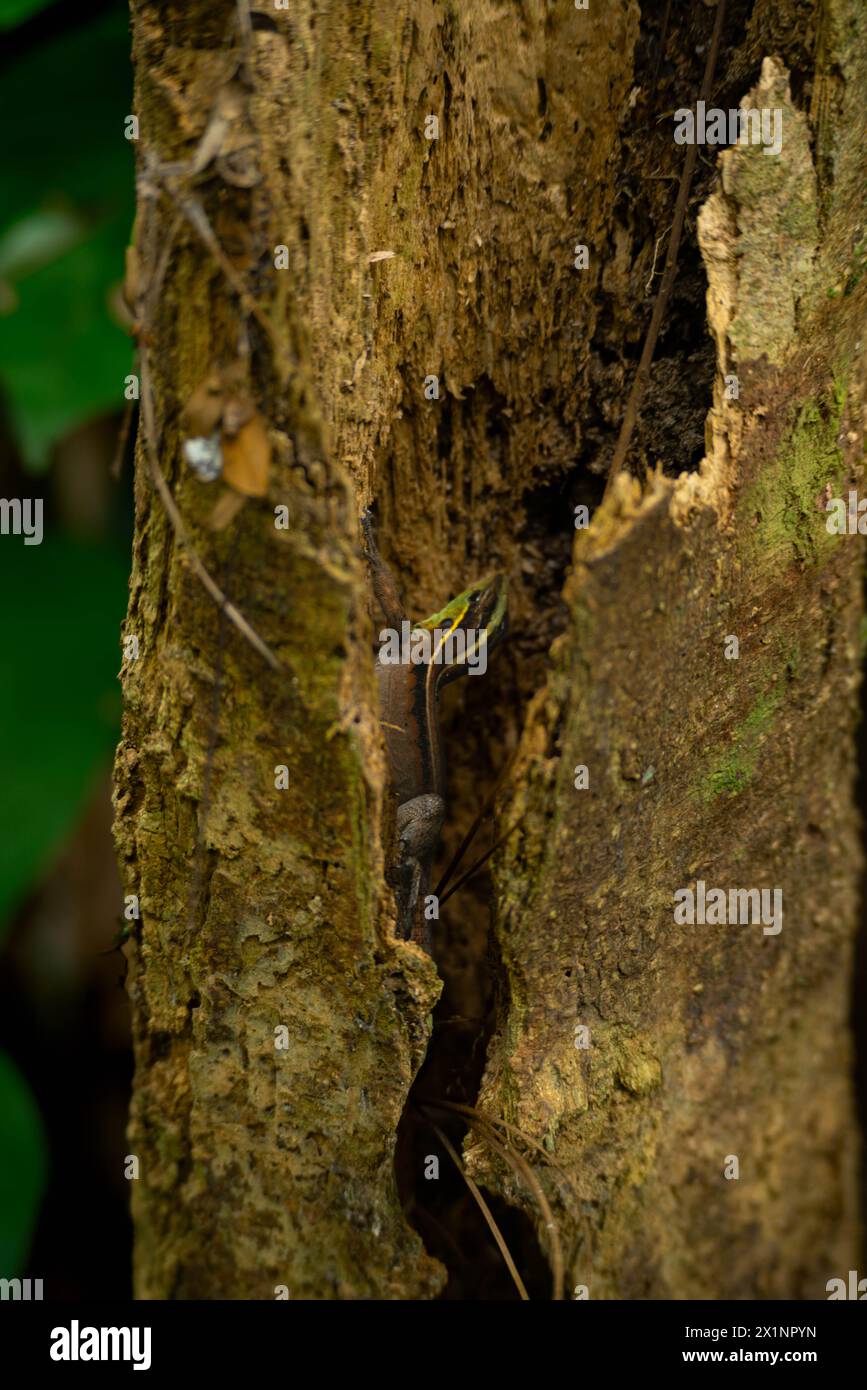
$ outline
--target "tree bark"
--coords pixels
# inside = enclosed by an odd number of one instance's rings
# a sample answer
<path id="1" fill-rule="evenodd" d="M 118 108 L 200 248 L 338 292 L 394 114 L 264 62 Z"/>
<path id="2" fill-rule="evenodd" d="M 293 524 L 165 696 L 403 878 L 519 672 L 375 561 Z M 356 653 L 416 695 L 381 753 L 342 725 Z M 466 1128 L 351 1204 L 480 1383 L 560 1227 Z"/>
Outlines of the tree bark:
<path id="1" fill-rule="evenodd" d="M 670 337 L 661 339 L 631 459 L 653 469 L 644 488 L 626 474 L 597 506 L 661 265 L 683 152 L 671 139 L 670 110 L 693 102 L 714 13 L 688 14 L 667 34 L 633 2 L 576 8 L 362 2 L 264 9 L 247 36 L 232 4 L 132 2 L 141 182 L 135 260 L 160 462 L 198 555 L 282 664 L 274 672 L 203 589 L 154 489 L 142 424 L 137 452 L 135 541 L 123 678 L 126 715 L 116 774 L 116 832 L 125 886 L 142 913 L 129 954 L 137 1072 L 130 1127 L 139 1297 L 432 1298 L 447 1278 L 404 1213 L 393 1170 L 398 1124 L 427 1049 L 441 979 L 467 1015 L 494 998 L 478 1110 L 513 1124 L 553 1159 L 515 1137 L 551 1203 L 568 1288 L 597 1297 L 825 1297 L 825 1281 L 856 1265 L 856 1141 L 848 1012 L 861 854 L 854 791 L 862 558 L 858 536 L 828 534 L 824 504 L 861 483 L 864 402 L 863 167 L 867 21 L 858 0 L 729 6 L 714 99 L 782 111 L 783 148 L 702 152 Z M 497 825 L 520 825 L 496 859 L 494 908 L 480 890 L 438 928 L 437 964 L 394 935 L 395 905 L 384 878 L 394 830 L 376 702 L 358 514 L 375 500 L 383 543 L 419 618 L 492 569 L 510 572 L 510 643 L 444 712 L 452 785 L 444 859 L 510 753 L 515 754 Z M 268 486 L 219 531 L 208 520 L 225 481 L 205 485 L 182 461 L 191 399 L 214 370 L 232 374 L 268 431 Z M 675 895 L 702 880 L 709 888 L 781 890 L 783 929 L 675 922 Z M 538 1199 L 475 1129 L 466 1149 L 471 1174 L 534 1224 L 543 1258 L 558 1261 Z M 417 1211 L 426 1155 L 445 1155 L 430 1131 L 406 1160 Z M 587 503 L 592 524 L 576 531 L 573 507 Z"/>

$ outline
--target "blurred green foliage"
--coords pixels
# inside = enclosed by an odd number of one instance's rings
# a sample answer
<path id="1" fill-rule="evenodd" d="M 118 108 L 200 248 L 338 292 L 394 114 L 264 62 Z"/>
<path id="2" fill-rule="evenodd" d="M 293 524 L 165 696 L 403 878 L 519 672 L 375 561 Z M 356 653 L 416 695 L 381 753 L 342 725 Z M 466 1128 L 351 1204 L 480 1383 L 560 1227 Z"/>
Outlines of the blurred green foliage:
<path id="1" fill-rule="evenodd" d="M 52 0 L 0 0 L 0 29 L 10 29 L 16 27 L 30 17 L 49 6 Z"/>
<path id="2" fill-rule="evenodd" d="M 0 822 L 0 939 L 5 933 L 13 910 L 40 879 L 54 854 L 72 830 L 94 782 L 107 765 L 117 738 L 120 704 L 117 673 L 120 662 L 119 625 L 124 609 L 128 560 L 121 544 L 84 544 L 49 531 L 39 547 L 25 547 L 21 538 L 6 536 L 0 546 L 0 626 L 6 651 L 15 657 L 0 664 L 0 765 L 3 771 Z M 23 1270 L 41 1195 L 48 1156 L 36 1106 L 26 1082 L 0 1050 L 0 1277 L 13 1277 Z"/>
<path id="3" fill-rule="evenodd" d="M 0 129 L 3 152 L 3 196 L 0 205 L 0 391 L 7 432 L 27 469 L 41 473 L 50 466 L 52 446 L 89 419 L 124 409 L 123 379 L 131 369 L 131 341 L 111 316 L 110 298 L 121 281 L 134 210 L 134 159 L 123 128 L 131 103 L 129 16 L 123 0 L 96 12 L 38 0 L 0 0 Z M 122 523 L 115 534 L 84 542 L 47 527 L 41 546 L 24 546 L 21 536 L 0 537 L 0 769 L 0 937 L 73 829 L 90 792 L 109 763 L 119 727 L 119 627 L 126 601 L 128 538 Z M 43 1126 L 26 1080 L 0 1050 L 0 1277 L 11 1278 L 25 1269 L 48 1164 Z M 47 484 L 36 481 L 23 495 L 50 496 Z"/>
<path id="4" fill-rule="evenodd" d="M 120 705 L 118 674 L 121 657 L 119 631 L 124 609 L 128 563 L 120 546 L 85 544 L 48 532 L 40 547 L 25 547 L 21 538 L 8 537 L 0 547 L 0 625 L 6 650 L 15 653 L 15 661 L 0 666 L 0 765 L 3 769 L 3 795 L 0 799 L 0 934 L 8 922 L 10 913 L 46 866 L 50 856 L 69 834 L 98 773 L 106 766 L 117 739 Z"/>
<path id="5" fill-rule="evenodd" d="M 134 209 L 134 160 L 130 144 L 124 137 L 124 118 L 130 112 L 131 92 L 129 21 L 126 5 L 120 3 L 74 30 L 52 33 L 50 8 L 44 15 L 46 38 L 5 64 L 0 82 L 0 129 L 3 135 L 3 201 L 0 216 L 0 384 L 14 434 L 29 469 L 42 470 L 48 465 L 50 446 L 65 433 L 97 413 L 123 405 L 123 380 L 131 365 L 131 341 L 111 315 L 109 297 L 122 280 Z M 0 25 L 11 25 L 10 12 L 23 11 L 22 17 L 44 6 L 7 3 L 0 14 Z"/>

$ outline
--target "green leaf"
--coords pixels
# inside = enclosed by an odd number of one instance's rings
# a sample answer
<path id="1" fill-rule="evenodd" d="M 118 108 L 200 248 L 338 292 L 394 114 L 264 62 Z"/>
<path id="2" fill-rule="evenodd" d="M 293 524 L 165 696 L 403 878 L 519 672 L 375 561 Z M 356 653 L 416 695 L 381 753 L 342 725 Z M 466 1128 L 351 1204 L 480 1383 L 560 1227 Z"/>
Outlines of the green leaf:
<path id="1" fill-rule="evenodd" d="M 27 214 L 7 229 L 0 239 L 0 277 L 13 281 L 54 260 L 80 241 L 87 231 L 87 224 L 80 214 L 66 208 L 56 208 Z"/>
<path id="2" fill-rule="evenodd" d="M 7 659 L 0 666 L 0 765 L 3 769 L 3 794 L 0 798 L 0 935 L 10 914 L 68 836 L 100 771 L 109 765 L 119 732 L 120 692 L 117 676 L 120 664 L 120 625 L 126 604 L 128 559 L 122 544 L 84 544 L 47 532 L 40 546 L 24 546 L 22 537 L 7 536 L 0 546 L 0 627 Z"/>
<path id="3" fill-rule="evenodd" d="M 39 472 L 47 465 L 50 445 L 71 429 L 95 415 L 123 405 L 124 376 L 131 371 L 132 349 L 129 338 L 109 318 L 106 299 L 113 272 L 121 261 L 127 236 L 125 219 L 100 229 L 99 233 L 18 283 L 17 308 L 0 321 L 0 371 L 7 396 L 8 414 L 26 465 Z"/>
<path id="4" fill-rule="evenodd" d="M 31 1091 L 12 1061 L 4 1052 L 0 1052 L 0 1278 L 16 1278 L 25 1265 L 35 1225 L 46 1176 L 46 1146 L 42 1123 Z"/>

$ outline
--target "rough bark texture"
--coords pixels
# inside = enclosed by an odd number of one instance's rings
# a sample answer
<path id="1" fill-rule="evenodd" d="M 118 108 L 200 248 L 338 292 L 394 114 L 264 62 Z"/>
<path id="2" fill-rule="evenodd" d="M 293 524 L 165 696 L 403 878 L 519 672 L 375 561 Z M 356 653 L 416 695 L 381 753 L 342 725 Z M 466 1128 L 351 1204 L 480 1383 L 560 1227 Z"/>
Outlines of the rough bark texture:
<path id="1" fill-rule="evenodd" d="M 528 835 L 502 873 L 500 939 L 510 998 L 478 1103 L 544 1138 L 579 1188 L 583 1212 L 566 1200 L 574 1248 L 571 1274 L 596 1297 L 825 1297 L 825 1282 L 857 1262 L 856 1133 L 851 1096 L 850 975 L 861 858 L 853 800 L 862 560 L 858 537 L 828 535 L 824 502 L 862 480 L 864 383 L 863 308 L 839 302 L 852 252 L 852 211 L 862 199 L 864 47 L 850 25 L 842 68 L 848 79 L 828 175 L 822 232 L 806 121 L 792 106 L 785 72 L 771 60 L 746 105 L 782 109 L 785 135 L 780 162 L 753 148 L 722 155 L 722 190 L 705 205 L 698 227 L 710 278 L 708 302 L 719 367 L 701 475 L 657 481 L 641 502 L 630 483 L 581 540 L 567 591 L 574 627 L 558 645 L 556 673 L 528 719 L 520 800 Z M 780 887 L 785 910 L 782 933 L 766 936 L 760 926 L 674 925 L 674 893 L 702 879 L 709 887 Z M 740 399 L 726 401 L 723 374 L 738 372 Z M 576 1048 L 573 1024 L 590 1025 L 590 1048 Z M 590 790 L 573 788 L 576 764 L 589 768 Z M 739 637 L 739 659 L 725 659 L 727 636 Z M 723 1175 L 730 1154 L 740 1160 L 739 1180 Z"/>
<path id="2" fill-rule="evenodd" d="M 647 318 L 645 290 L 670 214 L 680 155 L 657 124 L 638 4 L 527 6 L 296 2 L 255 28 L 242 78 L 243 107 L 214 162 L 175 192 L 197 200 L 241 280 L 273 323 L 275 347 L 172 201 L 143 187 L 137 237 L 144 276 L 155 273 L 147 247 L 175 238 L 147 338 L 156 384 L 161 462 L 202 557 L 287 667 L 275 675 L 209 602 L 175 542 L 138 448 L 136 537 L 127 633 L 139 636 L 141 656 L 124 664 L 126 720 L 117 766 L 117 836 L 127 893 L 140 895 L 142 921 L 130 957 L 137 1072 L 131 1127 L 139 1296 L 190 1297 L 432 1297 L 445 1277 L 403 1215 L 391 1169 L 398 1121 L 426 1048 L 439 985 L 433 963 L 393 936 L 394 907 L 382 876 L 391 833 L 356 522 L 361 505 L 378 500 L 381 535 L 419 617 L 495 566 L 511 571 L 512 653 L 448 714 L 455 805 L 470 808 L 506 748 L 519 747 L 501 823 L 525 817 L 497 872 L 497 1024 L 478 1105 L 543 1142 L 572 1183 L 538 1163 L 563 1235 L 569 1279 L 597 1297 L 823 1296 L 825 1280 L 853 1266 L 855 1149 L 847 1010 L 859 853 L 852 794 L 862 555 L 857 537 L 829 537 L 817 499 L 860 478 L 864 368 L 859 260 L 867 59 L 858 0 L 732 8 L 719 85 L 732 106 L 762 74 L 752 100 L 784 109 L 783 154 L 733 149 L 699 222 L 717 374 L 704 406 L 699 367 L 674 358 L 652 381 L 639 443 L 645 457 L 680 471 L 678 427 L 709 410 L 701 470 L 655 478 L 643 497 L 627 479 L 577 540 L 561 602 L 574 502 L 594 500 Z M 134 52 L 142 156 L 188 160 L 243 52 L 231 4 L 133 2 Z M 214 494 L 181 464 L 181 408 L 212 367 L 243 361 L 274 452 L 269 491 L 217 534 L 205 525 Z M 673 893 L 700 878 L 715 886 L 782 888 L 784 928 L 674 926 Z M 538 1219 L 538 1208 L 479 1144 L 468 1155 L 487 1185 Z M 677 89 L 688 106 L 698 85 L 690 68 Z M 738 373 L 740 399 L 724 399 L 724 374 Z M 290 507 L 290 531 L 274 529 L 274 506 Z M 591 1027 L 591 1049 L 575 1048 L 575 1023 Z M 589 767 L 590 790 L 574 790 L 575 765 Z M 577 242 L 591 249 L 587 271 L 573 267 Z M 740 659 L 724 659 L 726 635 L 739 636 Z M 740 1179 L 722 1177 L 730 1154 L 740 1158 Z M 692 33 L 675 50 L 694 59 Z"/>

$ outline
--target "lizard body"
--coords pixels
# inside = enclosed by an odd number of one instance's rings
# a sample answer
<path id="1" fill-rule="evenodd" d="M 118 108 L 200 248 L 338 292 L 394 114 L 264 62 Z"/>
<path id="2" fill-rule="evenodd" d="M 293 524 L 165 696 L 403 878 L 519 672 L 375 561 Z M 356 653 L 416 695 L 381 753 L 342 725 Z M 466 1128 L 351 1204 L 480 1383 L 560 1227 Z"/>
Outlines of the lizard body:
<path id="1" fill-rule="evenodd" d="M 465 590 L 437 613 L 413 626 L 412 633 L 430 634 L 429 660 L 392 662 L 384 659 L 384 647 L 380 647 L 376 662 L 381 719 L 396 810 L 397 842 L 389 878 L 397 897 L 399 932 L 430 950 L 430 924 L 423 915 L 425 892 L 446 811 L 445 759 L 439 719 L 439 692 L 443 685 L 472 669 L 505 636 L 507 625 L 506 579 L 497 573 Z M 397 633 L 409 627 L 391 573 L 380 557 L 373 537 L 369 513 L 362 522 L 374 589 L 389 627 Z M 465 639 L 463 659 L 448 663 L 442 660 L 443 634 Z"/>

